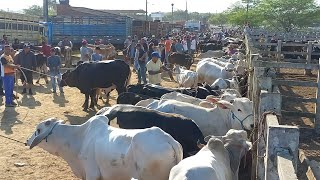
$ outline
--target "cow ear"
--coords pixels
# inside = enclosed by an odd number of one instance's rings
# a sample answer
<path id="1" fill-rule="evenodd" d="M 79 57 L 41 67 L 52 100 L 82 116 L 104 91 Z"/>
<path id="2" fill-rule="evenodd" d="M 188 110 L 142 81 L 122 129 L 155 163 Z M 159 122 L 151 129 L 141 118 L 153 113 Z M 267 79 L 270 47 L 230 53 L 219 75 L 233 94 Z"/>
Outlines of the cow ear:
<path id="1" fill-rule="evenodd" d="M 235 106 L 229 102 L 224 100 L 221 100 L 216 103 L 220 108 L 225 109 L 231 109 Z"/>
<path id="2" fill-rule="evenodd" d="M 224 145 L 222 141 L 220 139 L 216 138 L 211 138 L 208 142 L 207 147 L 208 145 L 208 148 L 212 151 L 217 151 L 222 150 L 223 152 L 224 146 Z"/>
<path id="3" fill-rule="evenodd" d="M 208 101 L 214 104 L 216 104 L 220 99 L 216 97 L 210 95 L 206 97 L 206 101 Z"/>
<path id="4" fill-rule="evenodd" d="M 215 107 L 209 102 L 201 102 L 199 105 L 200 107 L 207 108 L 209 109 Z"/>

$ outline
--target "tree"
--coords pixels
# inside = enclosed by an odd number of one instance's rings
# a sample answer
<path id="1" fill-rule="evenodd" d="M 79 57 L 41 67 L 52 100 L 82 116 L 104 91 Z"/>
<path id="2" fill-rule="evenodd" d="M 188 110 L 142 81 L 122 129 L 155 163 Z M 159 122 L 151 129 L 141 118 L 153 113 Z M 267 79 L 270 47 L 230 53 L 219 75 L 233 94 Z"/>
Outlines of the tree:
<path id="1" fill-rule="evenodd" d="M 23 9 L 24 14 L 32 15 L 37 16 L 43 16 L 43 7 L 41 6 L 35 5 L 33 5 L 26 9 Z M 56 0 L 48 0 L 48 12 L 49 16 L 53 16 L 56 15 Z"/>
<path id="2" fill-rule="evenodd" d="M 210 24 L 217 25 L 221 26 L 227 24 L 228 18 L 226 13 L 217 13 L 219 14 L 214 14 L 210 16 L 209 21 Z"/>
<path id="3" fill-rule="evenodd" d="M 273 27 L 280 30 L 284 30 L 285 32 L 289 32 L 296 28 L 302 28 L 307 27 L 313 24 L 318 18 L 320 14 L 319 8 L 316 4 L 314 0 L 262 0 L 256 7 L 257 10 L 263 18 L 262 24 L 274 26 Z"/>

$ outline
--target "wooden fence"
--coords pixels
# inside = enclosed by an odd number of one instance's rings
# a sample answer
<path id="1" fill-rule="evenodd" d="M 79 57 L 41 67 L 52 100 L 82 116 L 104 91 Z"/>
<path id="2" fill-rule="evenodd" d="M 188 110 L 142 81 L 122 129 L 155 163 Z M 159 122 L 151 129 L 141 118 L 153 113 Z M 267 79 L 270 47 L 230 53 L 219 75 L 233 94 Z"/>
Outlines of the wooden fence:
<path id="1" fill-rule="evenodd" d="M 261 50 L 258 49 L 254 43 L 253 39 L 248 35 L 246 35 L 245 44 L 246 42 L 247 62 L 247 67 L 250 73 L 249 78 L 248 96 L 253 102 L 254 109 L 255 131 L 253 139 L 253 142 L 257 141 L 256 146 L 254 146 L 253 151 L 256 156 L 253 157 L 253 170 L 252 179 L 275 179 L 286 180 L 297 179 L 296 173 L 298 158 L 299 132 L 298 127 L 294 126 L 279 125 L 279 118 L 274 114 L 266 114 L 266 112 L 273 112 L 277 114 L 282 114 L 281 106 L 282 102 L 282 97 L 279 90 L 278 85 L 282 84 L 291 85 L 297 85 L 314 86 L 318 84 L 291 81 L 279 80 L 273 78 L 272 68 L 301 68 L 310 67 L 310 69 L 318 69 L 319 65 L 316 67 L 310 64 L 304 63 L 289 65 L 291 63 L 281 62 L 274 62 L 262 60 L 260 57 Z M 282 53 L 280 48 L 276 48 L 280 50 L 278 54 Z"/>

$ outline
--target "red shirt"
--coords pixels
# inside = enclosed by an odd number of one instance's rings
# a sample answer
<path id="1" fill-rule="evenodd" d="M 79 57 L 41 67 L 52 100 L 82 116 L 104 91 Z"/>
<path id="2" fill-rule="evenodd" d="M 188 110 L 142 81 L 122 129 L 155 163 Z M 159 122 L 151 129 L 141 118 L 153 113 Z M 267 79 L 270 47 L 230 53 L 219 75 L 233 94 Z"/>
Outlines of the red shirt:
<path id="1" fill-rule="evenodd" d="M 51 46 L 46 44 L 47 45 L 43 45 L 41 50 L 46 57 L 52 56 L 51 55 L 51 53 L 50 49 L 51 51 Z"/>

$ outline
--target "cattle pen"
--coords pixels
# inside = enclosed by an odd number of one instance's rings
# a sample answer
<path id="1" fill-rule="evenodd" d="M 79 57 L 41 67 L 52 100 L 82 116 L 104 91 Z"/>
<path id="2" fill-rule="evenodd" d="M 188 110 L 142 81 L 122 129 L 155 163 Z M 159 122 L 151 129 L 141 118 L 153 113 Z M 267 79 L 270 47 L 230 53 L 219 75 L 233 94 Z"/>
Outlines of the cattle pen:
<path id="1" fill-rule="evenodd" d="M 253 151 L 252 179 L 319 179 L 319 171 L 312 160 L 319 160 L 319 139 L 317 135 L 320 131 L 320 101 L 319 97 L 320 79 L 320 67 L 318 59 L 319 53 L 312 50 L 319 45 L 314 41 L 318 38 L 318 34 L 298 34 L 289 36 L 283 33 L 278 34 L 277 41 L 268 42 L 268 38 L 275 37 L 269 33 L 263 32 L 267 37 L 262 41 L 257 41 L 261 39 L 261 31 L 255 30 L 245 34 L 245 38 L 247 61 L 247 67 L 249 71 L 248 90 L 248 97 L 253 100 L 255 128 L 253 139 L 254 144 Z M 285 54 L 300 56 L 297 58 L 282 58 Z M 300 47 L 300 51 L 292 50 L 284 47 Z M 317 73 L 317 77 L 313 75 Z"/>

